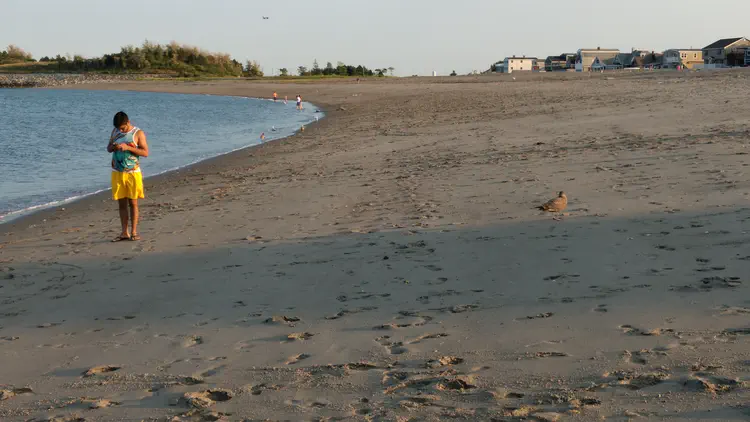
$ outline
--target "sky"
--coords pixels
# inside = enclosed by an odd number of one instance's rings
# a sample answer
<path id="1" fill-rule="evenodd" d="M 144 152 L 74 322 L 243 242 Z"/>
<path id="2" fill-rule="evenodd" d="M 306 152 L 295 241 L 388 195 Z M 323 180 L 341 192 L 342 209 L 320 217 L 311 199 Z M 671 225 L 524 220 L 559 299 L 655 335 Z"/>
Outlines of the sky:
<path id="1" fill-rule="evenodd" d="M 146 40 L 163 43 L 174 41 L 197 46 L 210 51 L 230 53 L 238 61 L 258 60 L 266 74 L 278 73 L 279 68 L 297 69 L 301 64 L 310 67 L 316 58 L 322 67 L 329 61 L 364 65 L 370 68 L 394 67 L 396 76 L 428 75 L 435 71 L 444 76 L 454 70 L 460 74 L 489 69 L 491 64 L 513 55 L 543 57 L 594 47 L 661 51 L 668 48 L 701 48 L 720 38 L 750 36 L 750 1 L 742 0 L 422 0 L 123 0 L 0 0 L 3 18 L 0 27 L 0 49 L 9 44 L 17 44 L 37 57 L 68 53 L 91 57 L 118 51 L 122 45 L 141 45 Z"/>

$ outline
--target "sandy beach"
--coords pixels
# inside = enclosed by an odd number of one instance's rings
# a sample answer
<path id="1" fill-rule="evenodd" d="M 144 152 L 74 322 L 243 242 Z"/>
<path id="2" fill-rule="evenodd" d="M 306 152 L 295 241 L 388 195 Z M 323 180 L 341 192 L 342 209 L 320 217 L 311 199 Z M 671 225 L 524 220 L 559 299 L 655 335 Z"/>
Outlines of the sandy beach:
<path id="1" fill-rule="evenodd" d="M 197 82 L 148 81 L 93 84 L 78 89 L 108 89 L 264 97 L 300 94 L 326 112 L 327 117 L 293 137 L 240 151 L 146 180 L 147 199 L 142 202 L 141 242 L 109 242 L 120 231 L 116 206 L 105 193 L 0 226 L 0 419 L 9 421 L 270 420 L 330 421 L 535 420 L 750 420 L 750 234 L 750 162 L 750 71 L 719 72 L 504 76 L 303 82 L 224 80 Z M 565 190 L 570 202 L 564 213 L 544 213 L 534 208 Z"/>

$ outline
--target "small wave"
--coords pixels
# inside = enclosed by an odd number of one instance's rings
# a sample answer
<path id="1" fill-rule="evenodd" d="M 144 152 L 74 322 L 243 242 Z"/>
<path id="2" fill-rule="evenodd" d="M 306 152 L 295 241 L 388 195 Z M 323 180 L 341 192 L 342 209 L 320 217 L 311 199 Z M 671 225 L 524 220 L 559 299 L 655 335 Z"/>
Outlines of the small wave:
<path id="1" fill-rule="evenodd" d="M 33 212 L 36 211 L 62 205 L 87 197 L 111 190 L 111 188 L 105 188 L 107 189 L 102 189 L 92 192 L 73 196 L 63 199 L 49 202 L 42 204 L 36 205 L 22 209 L 9 212 L 0 216 L 0 223 L 6 223 L 14 219 Z"/>

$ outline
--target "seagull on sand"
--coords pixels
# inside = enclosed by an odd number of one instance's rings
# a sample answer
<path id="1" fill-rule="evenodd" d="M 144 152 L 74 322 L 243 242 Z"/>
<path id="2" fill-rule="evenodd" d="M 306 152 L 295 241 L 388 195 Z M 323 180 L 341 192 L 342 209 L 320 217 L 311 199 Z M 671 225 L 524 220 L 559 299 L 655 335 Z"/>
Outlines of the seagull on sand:
<path id="1" fill-rule="evenodd" d="M 538 207 L 538 209 L 548 212 L 561 212 L 566 209 L 568 201 L 567 197 L 565 193 L 561 191 L 558 195 L 558 197 L 550 200 Z"/>

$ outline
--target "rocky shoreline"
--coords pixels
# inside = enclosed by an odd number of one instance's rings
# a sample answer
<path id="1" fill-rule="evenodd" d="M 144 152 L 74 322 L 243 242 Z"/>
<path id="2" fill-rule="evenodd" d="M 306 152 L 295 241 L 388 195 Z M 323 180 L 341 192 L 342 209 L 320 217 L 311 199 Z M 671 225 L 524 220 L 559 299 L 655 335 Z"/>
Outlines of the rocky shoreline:
<path id="1" fill-rule="evenodd" d="M 87 74 L 0 74 L 0 88 L 21 88 L 50 87 L 91 83 L 95 83 L 121 81 L 131 81 L 151 77 L 151 75 L 118 75 L 96 74 L 91 73 Z"/>

